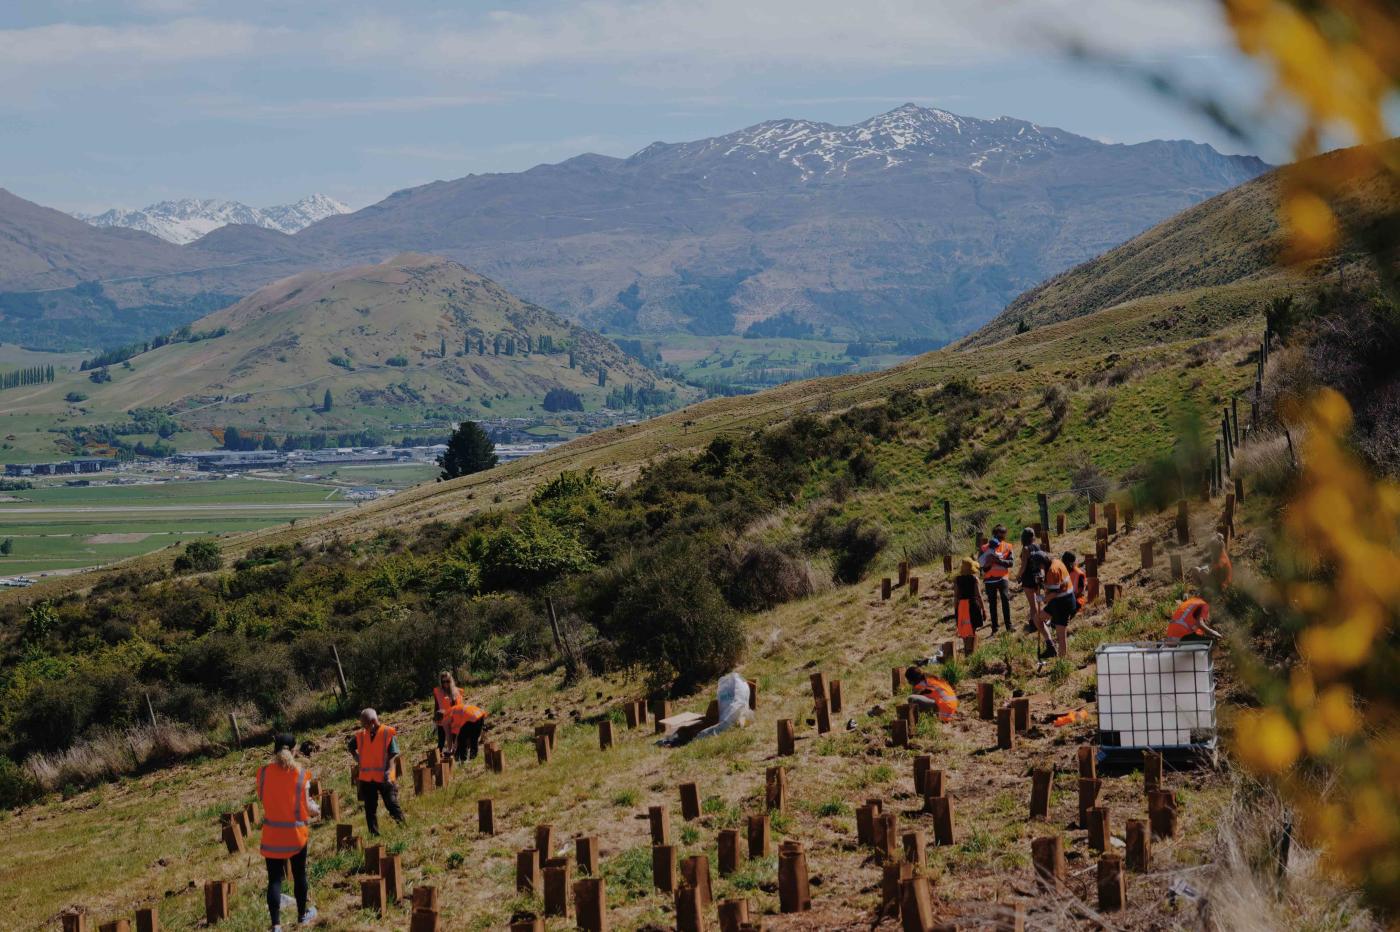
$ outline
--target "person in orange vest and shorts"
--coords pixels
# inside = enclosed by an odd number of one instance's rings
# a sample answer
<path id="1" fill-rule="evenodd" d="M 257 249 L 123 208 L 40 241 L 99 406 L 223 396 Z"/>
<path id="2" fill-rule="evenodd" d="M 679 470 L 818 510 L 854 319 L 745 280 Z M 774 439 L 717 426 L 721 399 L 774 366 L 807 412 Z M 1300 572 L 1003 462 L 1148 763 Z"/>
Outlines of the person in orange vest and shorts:
<path id="1" fill-rule="evenodd" d="M 296 739 L 292 734 L 275 735 L 273 759 L 257 770 L 256 793 L 263 812 L 259 850 L 265 860 L 268 879 L 266 897 L 273 931 L 281 932 L 280 913 L 283 899 L 282 885 L 289 864 L 293 880 L 298 921 L 303 925 L 310 925 L 317 917 L 316 907 L 308 905 L 309 893 L 307 862 L 310 819 L 319 816 L 320 810 L 308 792 L 313 775 L 295 759 Z"/>
<path id="2" fill-rule="evenodd" d="M 439 751 L 445 750 L 447 731 L 444 720 L 449 710 L 463 702 L 463 696 L 451 672 L 444 669 L 439 675 L 439 684 L 433 690 L 434 707 L 433 716 L 436 729 L 437 744 Z"/>
<path id="3" fill-rule="evenodd" d="M 446 753 L 461 763 L 476 758 L 480 739 L 487 714 L 484 709 L 476 705 L 460 702 L 448 710 L 442 724 L 448 734 Z"/>
<path id="4" fill-rule="evenodd" d="M 368 708 L 362 711 L 360 718 L 362 727 L 348 739 L 348 749 L 355 758 L 358 766 L 358 795 L 364 806 L 367 826 L 370 836 L 378 836 L 377 808 L 381 800 L 392 818 L 402 825 L 405 819 L 398 800 L 398 789 L 395 777 L 395 760 L 400 754 L 394 727 L 381 724 L 375 709 Z"/>

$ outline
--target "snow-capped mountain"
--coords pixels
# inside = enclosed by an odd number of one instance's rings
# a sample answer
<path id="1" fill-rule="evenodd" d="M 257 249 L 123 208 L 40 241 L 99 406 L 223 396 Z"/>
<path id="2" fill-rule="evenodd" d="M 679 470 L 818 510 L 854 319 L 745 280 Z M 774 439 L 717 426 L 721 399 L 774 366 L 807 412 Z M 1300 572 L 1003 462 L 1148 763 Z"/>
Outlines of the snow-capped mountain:
<path id="1" fill-rule="evenodd" d="M 908 104 L 856 124 L 844 126 L 799 119 L 770 120 L 724 136 L 680 144 L 654 143 L 632 157 L 633 161 L 670 160 L 693 163 L 719 159 L 774 163 L 795 168 L 803 179 L 874 169 L 886 169 L 932 159 L 947 159 L 971 171 L 994 170 L 1014 162 L 1101 145 L 1088 138 L 1009 117 L 987 120 L 959 116 L 939 109 Z"/>
<path id="2" fill-rule="evenodd" d="M 292 234 L 326 217 L 349 212 L 348 206 L 324 195 L 314 194 L 292 203 L 264 208 L 254 208 L 235 201 L 187 198 L 160 202 L 139 210 L 113 209 L 97 215 L 77 215 L 79 219 L 100 227 L 122 227 L 140 230 L 177 244 L 190 243 L 216 229 L 231 224 L 246 224 Z"/>

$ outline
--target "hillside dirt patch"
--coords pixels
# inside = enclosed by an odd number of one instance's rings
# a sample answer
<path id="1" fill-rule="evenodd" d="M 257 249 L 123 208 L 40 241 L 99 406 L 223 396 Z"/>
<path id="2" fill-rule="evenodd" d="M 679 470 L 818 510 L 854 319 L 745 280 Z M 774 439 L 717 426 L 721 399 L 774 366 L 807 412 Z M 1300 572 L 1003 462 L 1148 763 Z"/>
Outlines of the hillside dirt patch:
<path id="1" fill-rule="evenodd" d="M 133 532 L 127 533 L 105 533 L 88 536 L 84 541 L 88 544 L 115 544 L 138 543 L 149 537 L 151 533 Z"/>

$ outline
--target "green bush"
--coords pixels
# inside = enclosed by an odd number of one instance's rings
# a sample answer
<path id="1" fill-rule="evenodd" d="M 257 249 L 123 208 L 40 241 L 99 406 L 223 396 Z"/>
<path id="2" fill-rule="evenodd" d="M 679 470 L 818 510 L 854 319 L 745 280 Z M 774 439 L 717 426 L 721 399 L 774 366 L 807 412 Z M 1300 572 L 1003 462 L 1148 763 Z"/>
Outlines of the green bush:
<path id="1" fill-rule="evenodd" d="M 206 572 L 219 569 L 222 565 L 222 552 L 216 543 L 211 540 L 201 539 L 187 543 L 182 554 L 174 562 L 174 569 L 179 572 Z"/>
<path id="2" fill-rule="evenodd" d="M 498 529 L 485 540 L 481 561 L 481 576 L 484 587 L 491 590 L 538 588 L 566 574 L 579 572 L 589 568 L 592 562 L 590 553 L 576 537 L 550 523 L 533 510 L 526 510 L 515 523 Z"/>
<path id="3" fill-rule="evenodd" d="M 833 572 L 837 581 L 848 584 L 860 581 L 869 567 L 889 544 L 889 538 L 883 527 L 861 518 L 854 518 L 833 528 L 826 516 L 818 518 L 808 535 L 808 543 L 829 548 L 833 554 Z"/>
<path id="4" fill-rule="evenodd" d="M 41 792 L 37 784 L 23 768 L 8 757 L 0 756 L 0 808 L 9 809 L 26 804 L 38 798 Z"/>
<path id="5" fill-rule="evenodd" d="M 657 681 L 671 680 L 683 691 L 714 680 L 734 667 L 744 651 L 743 628 L 710 575 L 696 570 L 711 562 L 700 548 L 681 542 L 637 561 L 619 582 L 615 603 L 599 628 L 613 643 L 620 662 L 645 666 Z"/>

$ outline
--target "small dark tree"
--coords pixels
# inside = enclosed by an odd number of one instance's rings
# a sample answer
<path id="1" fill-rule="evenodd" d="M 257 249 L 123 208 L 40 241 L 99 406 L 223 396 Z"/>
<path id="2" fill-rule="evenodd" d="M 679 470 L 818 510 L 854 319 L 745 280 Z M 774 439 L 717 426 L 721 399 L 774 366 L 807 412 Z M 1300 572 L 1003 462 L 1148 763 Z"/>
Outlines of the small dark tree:
<path id="1" fill-rule="evenodd" d="M 13 550 L 13 542 L 11 538 L 6 538 L 2 541 L 0 541 L 0 555 L 10 555 Z"/>
<path id="2" fill-rule="evenodd" d="M 447 347 L 445 337 L 440 337 L 440 356 L 445 359 L 447 355 Z"/>
<path id="3" fill-rule="evenodd" d="M 440 478 L 444 480 L 451 479 L 485 470 L 498 464 L 493 442 L 479 425 L 471 421 L 462 421 L 449 440 L 446 451 L 438 458 L 437 463 L 441 468 Z"/>
<path id="4" fill-rule="evenodd" d="M 597 378 L 597 383 L 599 387 L 605 387 L 607 383 L 607 369 L 599 367 Z"/>
<path id="5" fill-rule="evenodd" d="M 324 393 L 323 400 L 322 411 L 327 412 L 331 411 L 333 406 L 333 401 L 331 391 L 327 388 Z"/>
<path id="6" fill-rule="evenodd" d="M 225 429 L 224 434 L 224 449 L 231 450 L 239 450 L 241 442 L 239 431 L 234 427 L 230 426 Z"/>

